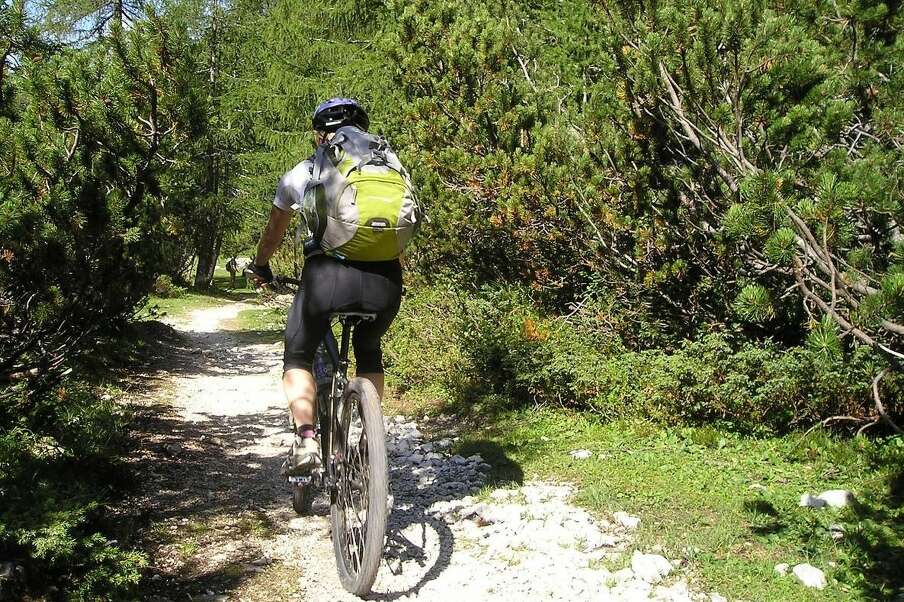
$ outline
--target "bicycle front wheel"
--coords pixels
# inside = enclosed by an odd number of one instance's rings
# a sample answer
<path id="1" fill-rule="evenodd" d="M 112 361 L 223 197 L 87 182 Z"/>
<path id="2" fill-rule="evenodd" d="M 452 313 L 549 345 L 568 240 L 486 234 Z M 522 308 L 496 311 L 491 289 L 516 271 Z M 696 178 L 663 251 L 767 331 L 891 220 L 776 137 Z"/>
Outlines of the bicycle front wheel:
<path id="1" fill-rule="evenodd" d="M 344 588 L 355 595 L 362 596 L 370 592 L 382 557 L 387 519 L 388 476 L 385 434 L 379 397 L 371 382 L 362 378 L 354 378 L 346 385 L 341 404 L 333 454 L 335 461 L 336 487 L 331 498 L 331 521 L 332 537 L 340 580 Z"/>

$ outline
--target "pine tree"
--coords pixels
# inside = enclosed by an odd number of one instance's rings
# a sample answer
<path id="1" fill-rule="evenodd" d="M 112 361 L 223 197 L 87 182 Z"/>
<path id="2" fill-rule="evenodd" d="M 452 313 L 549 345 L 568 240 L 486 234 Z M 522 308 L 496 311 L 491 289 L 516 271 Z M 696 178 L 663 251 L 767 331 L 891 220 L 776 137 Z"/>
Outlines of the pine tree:
<path id="1" fill-rule="evenodd" d="M 131 26 L 144 16 L 145 9 L 152 3 L 147 0 L 51 0 L 46 3 L 45 24 L 46 29 L 69 40 L 82 41 L 93 39 L 115 32 L 121 32 L 124 26 Z"/>

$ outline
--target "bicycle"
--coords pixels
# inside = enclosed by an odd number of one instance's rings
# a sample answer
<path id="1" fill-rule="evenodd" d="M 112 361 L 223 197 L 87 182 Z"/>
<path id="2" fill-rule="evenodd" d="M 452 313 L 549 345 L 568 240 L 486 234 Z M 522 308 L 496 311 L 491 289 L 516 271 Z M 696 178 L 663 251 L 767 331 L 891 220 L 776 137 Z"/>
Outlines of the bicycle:
<path id="1" fill-rule="evenodd" d="M 360 597 L 370 592 L 382 557 L 388 511 L 388 465 L 384 426 L 379 397 L 372 383 L 364 378 L 348 378 L 349 350 L 352 330 L 359 322 L 376 320 L 376 314 L 364 312 L 337 312 L 331 317 L 343 326 L 338 344 L 331 328 L 327 331 L 320 354 L 328 359 L 331 369 L 329 390 L 318 390 L 317 419 L 317 432 L 321 445 L 322 466 L 309 475 L 286 477 L 293 490 L 293 509 L 302 516 L 310 512 L 316 488 L 326 489 L 329 493 L 331 533 L 340 581 L 345 589 Z M 279 283 L 300 286 L 300 281 L 280 276 Z"/>

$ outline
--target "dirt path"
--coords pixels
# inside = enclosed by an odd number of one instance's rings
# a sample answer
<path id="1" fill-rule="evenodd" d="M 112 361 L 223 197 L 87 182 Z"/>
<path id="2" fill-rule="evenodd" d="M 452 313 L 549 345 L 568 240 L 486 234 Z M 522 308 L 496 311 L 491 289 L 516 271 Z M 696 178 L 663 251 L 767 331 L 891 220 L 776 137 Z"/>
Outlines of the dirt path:
<path id="1" fill-rule="evenodd" d="M 163 398 L 148 409 L 140 465 L 145 494 L 134 502 L 150 514 L 151 579 L 144 600 L 303 600 L 313 602 L 357 599 L 342 590 L 336 575 L 329 531 L 327 499 L 317 498 L 313 516 L 298 518 L 291 509 L 288 489 L 279 477 L 279 468 L 290 440 L 279 382 L 282 344 L 265 335 L 224 329 L 240 312 L 257 306 L 234 303 L 194 312 L 187 320 L 170 322 L 182 335 L 167 353 L 171 359 L 164 374 Z M 487 466 L 479 456 L 465 458 L 447 453 L 454 441 L 443 434 L 428 440 L 420 431 L 440 432 L 435 424 L 416 423 L 400 416 L 388 419 L 393 504 L 385 555 L 372 598 L 384 600 L 594 600 L 720 600 L 718 596 L 690 593 L 681 575 L 680 563 L 654 555 L 628 554 L 633 517 L 598 520 L 568 503 L 570 488 L 536 482 L 510 489 L 484 490 Z"/>

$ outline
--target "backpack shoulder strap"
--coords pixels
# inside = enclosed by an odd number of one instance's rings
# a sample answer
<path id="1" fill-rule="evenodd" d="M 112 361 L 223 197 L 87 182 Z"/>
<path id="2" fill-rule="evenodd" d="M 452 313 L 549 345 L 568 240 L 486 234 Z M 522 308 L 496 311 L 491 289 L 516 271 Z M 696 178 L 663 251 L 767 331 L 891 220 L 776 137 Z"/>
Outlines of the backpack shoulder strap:
<path id="1" fill-rule="evenodd" d="M 323 162 L 327 159 L 326 153 L 329 145 L 325 144 L 321 144 L 317 148 L 314 155 L 312 174 L 312 184 L 315 184 L 319 182 L 321 178 L 323 166 Z"/>

